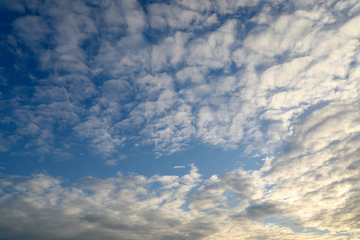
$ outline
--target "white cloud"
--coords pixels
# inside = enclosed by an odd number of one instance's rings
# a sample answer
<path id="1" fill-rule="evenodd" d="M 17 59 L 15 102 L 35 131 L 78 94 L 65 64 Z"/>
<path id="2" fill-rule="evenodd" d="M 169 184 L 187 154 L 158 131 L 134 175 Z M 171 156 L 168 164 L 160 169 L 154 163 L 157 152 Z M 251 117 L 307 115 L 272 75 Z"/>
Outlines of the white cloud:
<path id="1" fill-rule="evenodd" d="M 335 231 L 340 228 L 345 229 L 357 231 L 357 227 L 352 222 L 357 218 L 352 213 L 356 212 L 353 199 L 357 198 L 358 187 L 356 183 L 358 176 L 358 160 L 356 156 L 359 150 L 358 142 L 359 130 L 357 106 L 350 102 L 339 104 L 331 104 L 315 112 L 294 127 L 294 133 L 290 141 L 281 154 L 272 161 L 272 168 L 264 178 L 269 185 L 274 184 L 266 198 L 272 201 L 280 201 L 279 204 L 284 206 L 282 211 L 291 218 L 298 219 L 295 223 L 306 227 L 313 226 L 319 226 L 330 231 Z M 346 209 L 353 209 L 350 214 Z"/>
<path id="2" fill-rule="evenodd" d="M 45 20 L 42 17 L 38 16 L 26 16 L 16 20 L 13 24 L 14 24 L 14 28 L 17 33 L 30 48 L 35 51 L 38 49 L 41 49 L 41 45 L 48 42 L 47 39 L 47 35 L 51 34 L 52 32 L 49 27 Z"/>
<path id="3" fill-rule="evenodd" d="M 10 146 L 9 141 L 4 138 L 2 133 L 0 131 L 0 152 L 5 152 L 9 151 Z"/>
<path id="4" fill-rule="evenodd" d="M 13 240 L 25 235 L 29 238 L 45 239 L 51 234 L 52 238 L 73 239 L 95 239 L 100 236 L 110 238 L 145 239 L 150 237 L 157 239 L 238 239 L 247 238 L 332 239 L 349 235 L 355 239 L 360 235 L 357 220 L 359 187 L 359 146 L 358 142 L 360 131 L 358 108 L 353 102 L 344 102 L 340 104 L 331 104 L 315 111 L 294 125 L 292 137 L 281 153 L 273 159 L 268 158 L 263 168 L 255 171 L 235 170 L 220 176 L 214 175 L 203 181 L 196 167 L 192 164 L 190 173 L 183 176 L 163 176 L 155 175 L 149 178 L 137 175 L 127 177 L 120 174 L 116 177 L 103 180 L 92 178 L 86 178 L 68 187 L 62 187 L 63 180 L 40 174 L 29 177 L 5 176 L 0 182 L 1 189 L 0 225 L 3 236 Z M 305 229 L 301 232 L 292 230 L 292 227 Z M 308 228 L 317 230 L 311 233 Z"/>
<path id="5" fill-rule="evenodd" d="M 50 75 L 44 79 L 32 77 L 33 86 L 24 90 L 13 91 L 12 96 L 4 98 L 2 105 L 12 109 L 6 121 L 17 124 L 13 133 L 3 132 L 2 139 L 8 142 L 4 151 L 10 149 L 15 140 L 10 143 L 8 139 L 18 139 L 26 137 L 27 151 L 37 151 L 46 155 L 59 148 L 59 141 L 54 130 L 73 129 L 64 141 L 83 139 L 89 144 L 89 148 L 109 159 L 117 158 L 111 154 L 121 154 L 121 147 L 130 139 L 142 137 L 138 143 L 154 143 L 154 152 L 159 155 L 183 150 L 193 140 L 225 148 L 235 148 L 244 143 L 248 152 L 255 151 L 272 154 L 291 136 L 294 123 L 311 109 L 324 103 L 343 101 L 355 101 L 358 97 L 358 51 L 356 3 L 352 1 L 340 1 L 318 5 L 310 1 L 290 5 L 279 1 L 261 4 L 257 1 L 205 1 L 180 1 L 170 4 L 158 3 L 141 6 L 135 1 L 114 1 L 98 2 L 88 5 L 81 1 L 65 1 L 55 4 L 34 2 L 26 7 L 39 13 L 18 18 L 13 24 L 13 36 L 7 38 L 6 45 L 17 58 L 25 55 L 19 44 L 32 50 L 35 58 Z M 243 17 L 235 14 L 244 7 L 253 9 L 255 14 L 249 20 L 245 10 Z M 278 12 L 281 4 L 288 7 L 282 12 Z M 1 76 L 7 80 L 5 69 Z"/>
<path id="6" fill-rule="evenodd" d="M 261 4 L 257 1 L 183 1 L 170 4 L 150 3 L 142 7 L 135 1 L 93 1 L 91 6 L 83 1 L 39 2 L 33 1 L 0 4 L 20 13 L 27 7 L 30 15 L 18 17 L 12 24 L 12 36 L 4 36 L 1 45 L 17 64 L 12 69 L 28 71 L 24 76 L 31 76 L 27 86 L 13 86 L 7 68 L 1 68 L 1 82 L 12 91 L 1 91 L 1 114 L 0 153 L 13 151 L 16 144 L 23 144 L 20 151 L 33 152 L 42 158 L 71 156 L 72 148 L 60 147 L 80 140 L 102 157 L 107 165 L 113 166 L 127 156 L 120 152 L 129 139 L 137 141 L 134 145 L 153 144 L 155 155 L 170 154 L 183 150 L 192 140 L 229 149 L 244 144 L 248 152 L 257 151 L 269 155 L 259 171 L 234 170 L 221 176 L 215 175 L 203 181 L 195 166 L 184 176 L 119 176 L 105 180 L 88 178 L 67 187 L 62 180 L 41 173 L 30 177 L 4 176 L 0 181 L 0 232 L 9 239 L 120 239 L 326 239 L 349 235 L 353 238 L 359 238 L 359 119 L 358 106 L 360 86 L 359 21 L 358 12 L 360 4 L 355 1 L 330 1 L 322 3 L 312 1 L 292 2 L 269 1 Z M 41 65 L 40 70 L 49 73 L 45 78 L 26 68 L 23 62 L 29 59 Z M 71 129 L 71 133 L 60 139 L 57 133 Z M 256 12 L 250 20 L 245 9 Z M 309 228 L 316 228 L 315 233 L 307 233 Z M 316 235 L 319 231 L 327 231 L 321 236 Z M 298 227 L 305 229 L 300 233 L 296 231 Z M 15 124 L 13 130 L 6 124 Z"/>
<path id="7" fill-rule="evenodd" d="M 225 66 L 225 64 L 229 64 L 230 58 L 230 53 L 229 49 L 234 40 L 235 29 L 236 23 L 234 20 L 230 20 L 224 24 L 216 31 L 212 33 L 205 39 L 200 38 L 193 41 L 189 44 L 189 50 L 190 54 L 187 59 L 187 63 L 192 66 L 200 66 L 209 68 L 214 69 L 219 69 Z"/>
<path id="8" fill-rule="evenodd" d="M 123 145 L 123 143 L 126 139 L 126 136 L 118 136 L 112 133 L 112 128 L 109 127 L 106 121 L 102 121 L 101 119 L 97 118 L 90 118 L 89 120 L 76 126 L 74 129 L 78 134 L 81 139 L 91 139 L 91 143 L 93 148 L 100 153 L 104 154 L 106 156 L 110 156 L 110 154 L 118 152 L 117 148 Z"/>
<path id="9" fill-rule="evenodd" d="M 187 0 L 179 0 L 176 2 L 180 5 L 182 5 L 195 11 L 203 12 L 208 11 L 210 10 L 212 6 L 212 2 L 209 0 L 193 0 L 195 1 Z"/>
<path id="10" fill-rule="evenodd" d="M 173 67 L 177 67 L 178 64 L 182 61 L 184 56 L 187 52 L 184 46 L 187 41 L 188 37 L 186 33 L 181 32 L 177 32 L 173 37 L 169 37 L 164 40 L 160 45 L 154 47 L 152 51 L 152 71 L 157 72 L 166 69 L 167 66 Z"/>
<path id="11" fill-rule="evenodd" d="M 107 160 L 105 163 L 106 165 L 113 166 L 117 165 L 118 160 L 114 159 L 110 159 L 112 160 Z"/>
<path id="12" fill-rule="evenodd" d="M 183 168 L 185 168 L 185 166 L 174 166 L 174 169 Z"/>
<path id="13" fill-rule="evenodd" d="M 149 6 L 148 11 L 149 9 L 149 14 L 151 27 L 161 29 L 168 27 L 175 29 L 185 29 L 190 28 L 195 25 L 198 25 L 207 18 L 197 12 L 190 10 L 182 8 L 176 5 L 172 5 L 155 3 Z"/>
<path id="14" fill-rule="evenodd" d="M 200 84 L 205 83 L 205 79 L 202 72 L 201 73 L 201 69 L 194 67 L 186 67 L 176 73 L 176 77 L 179 82 L 184 83 L 188 80 L 192 82 Z"/>

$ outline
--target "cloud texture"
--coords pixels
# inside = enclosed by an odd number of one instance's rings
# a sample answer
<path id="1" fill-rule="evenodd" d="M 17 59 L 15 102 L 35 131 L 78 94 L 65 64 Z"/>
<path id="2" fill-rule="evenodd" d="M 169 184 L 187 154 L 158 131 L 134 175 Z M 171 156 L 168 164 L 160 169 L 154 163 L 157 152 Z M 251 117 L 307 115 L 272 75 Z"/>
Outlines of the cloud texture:
<path id="1" fill-rule="evenodd" d="M 12 94 L 6 92 L 2 102 L 6 116 L 4 124 L 12 123 L 16 126 L 13 131 L 3 133 L 5 139 L 12 138 L 15 145 L 21 139 L 26 138 L 26 149 L 45 157 L 64 143 L 55 133 L 57 129 L 64 133 L 68 138 L 85 141 L 90 150 L 109 157 L 113 154 L 121 154 L 121 146 L 134 137 L 139 137 L 141 144 L 153 144 L 155 153 L 159 155 L 173 153 L 186 148 L 188 142 L 194 140 L 225 148 L 237 148 L 240 144 L 248 143 L 248 150 L 271 154 L 291 135 L 290 129 L 296 119 L 318 104 L 343 100 L 357 101 L 357 93 L 358 17 L 354 15 L 357 6 L 328 2 L 312 4 L 291 4 L 287 2 L 209 1 L 145 4 L 145 8 L 135 1 L 65 1 L 60 3 L 30 1 L 25 7 L 30 13 L 11 22 L 12 35 L 3 34 L 4 51 L 11 53 L 19 65 L 24 57 L 36 62 L 43 74 L 24 66 L 32 83 L 13 90 Z M 2 73 L 5 80 L 10 74 L 10 68 Z M 13 11 L 17 5 L 13 3 L 7 6 Z"/>
<path id="2" fill-rule="evenodd" d="M 149 146 L 156 156 L 175 154 L 188 149 L 193 142 L 229 150 L 244 147 L 247 155 L 264 155 L 263 166 L 258 170 L 237 169 L 204 180 L 194 164 L 189 173 L 181 176 L 164 176 L 118 175 L 109 179 L 86 178 L 73 183 L 45 174 L 26 176 L 1 174 L 0 238 L 9 239 L 262 239 L 354 239 L 359 237 L 360 158 L 359 149 L 360 126 L 359 105 L 360 79 L 360 4 L 350 0 L 309 1 L 185 0 L 164 2 L 160 1 L 110 0 L 18 1 L 0 1 L 1 11 L 12 16 L 3 20 L 4 30 L 1 34 L 0 47 L 4 57 L 0 71 L 0 152 L 4 158 L 14 155 L 35 157 L 40 160 L 74 159 L 80 146 L 95 154 L 111 167 L 127 157 L 124 149 Z"/>

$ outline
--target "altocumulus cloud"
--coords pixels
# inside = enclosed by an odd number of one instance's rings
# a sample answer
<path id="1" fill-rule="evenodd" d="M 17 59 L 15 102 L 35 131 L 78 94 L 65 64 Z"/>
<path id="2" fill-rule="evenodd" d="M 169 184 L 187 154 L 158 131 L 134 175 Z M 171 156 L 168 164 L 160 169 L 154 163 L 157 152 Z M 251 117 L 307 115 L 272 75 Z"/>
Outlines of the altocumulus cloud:
<path id="1" fill-rule="evenodd" d="M 231 151 L 243 147 L 246 155 L 264 155 L 263 166 L 253 170 L 235 169 L 204 179 L 194 163 L 189 172 L 181 175 L 118 175 L 104 179 L 91 177 L 72 182 L 43 173 L 28 175 L 13 173 L 6 174 L 7 166 L 1 166 L 0 193 L 0 239 L 242 239 L 356 239 L 360 237 L 360 144 L 359 94 L 360 90 L 360 3 L 351 0 L 305 1 L 206 0 L 150 1 L 120 0 L 9 1 L 3 0 L 0 3 L 4 30 L 1 34 L 0 47 L 5 60 L 1 60 L 0 75 L 0 150 L 2 158 L 11 160 L 11 156 L 30 157 L 45 160 L 75 160 L 78 148 L 85 149 L 111 167 L 132 156 L 124 150 L 135 145 L 139 149 L 151 146 L 154 155 L 160 157 L 185 152 L 195 143 Z M 184 166 L 176 164 L 177 171 L 183 171 Z"/>

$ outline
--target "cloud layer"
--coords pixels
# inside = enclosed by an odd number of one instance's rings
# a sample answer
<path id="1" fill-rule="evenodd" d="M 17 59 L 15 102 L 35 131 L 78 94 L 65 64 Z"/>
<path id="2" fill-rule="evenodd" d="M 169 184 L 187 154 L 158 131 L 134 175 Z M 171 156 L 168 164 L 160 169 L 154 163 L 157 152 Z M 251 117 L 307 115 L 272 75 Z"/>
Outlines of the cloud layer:
<path id="1" fill-rule="evenodd" d="M 358 201 L 360 192 L 359 144 L 360 128 L 360 117 L 356 105 L 344 103 L 331 104 L 314 112 L 294 126 L 292 138 L 280 154 L 272 159 L 268 157 L 260 170 L 247 171 L 238 169 L 220 176 L 214 175 L 208 179 L 203 180 L 193 164 L 189 173 L 182 176 L 163 176 L 155 175 L 149 178 L 140 175 L 124 176 L 120 173 L 115 177 L 103 180 L 90 177 L 69 185 L 63 180 L 43 174 L 37 174 L 29 177 L 13 176 L 2 176 L 0 227 L 2 236 L 8 239 L 19 239 L 26 236 L 27 239 L 97 239 L 101 237 L 109 239 L 290 239 L 344 239 L 359 237 Z"/>
<path id="2" fill-rule="evenodd" d="M 360 73 L 359 67 L 360 4 L 352 0 L 306 1 L 189 0 L 148 2 L 131 0 L 19 1 L 0 1 L 1 11 L 8 14 L 3 20 L 4 30 L 1 34 L 0 47 L 5 60 L 1 60 L 0 75 L 0 153 L 6 158 L 12 156 L 35 156 L 41 160 L 74 159 L 79 148 L 85 148 L 111 166 L 126 158 L 125 148 L 150 146 L 157 157 L 186 150 L 193 142 L 227 150 L 245 147 L 247 155 L 265 155 L 263 165 L 259 170 L 238 169 L 204 179 L 193 164 L 189 173 L 182 176 L 165 176 L 118 175 L 109 179 L 86 178 L 73 183 L 45 174 L 26 176 L 1 174 L 0 183 L 0 238 L 9 239 L 262 239 L 350 239 L 359 237 L 360 118 L 359 113 Z M 173 168 L 186 168 L 180 165 Z"/>
<path id="3" fill-rule="evenodd" d="M 170 4 L 158 3 L 141 5 L 135 1 L 64 1 L 60 3 L 30 1 L 26 3 L 4 3 L 9 11 L 18 11 L 22 15 L 9 24 L 11 32 L 3 34 L 2 46 L 5 52 L 11 55 L 15 62 L 13 66 L 2 70 L 2 78 L 6 80 L 16 68 L 24 68 L 31 83 L 20 86 L 9 84 L 14 90 L 4 92 L 2 102 L 4 118 L 2 122 L 4 128 L 9 124 L 14 124 L 13 131 L 2 131 L 2 139 L 7 142 L 1 151 L 11 151 L 14 147 L 34 153 L 43 158 L 48 157 L 55 152 L 71 155 L 75 149 L 62 147 L 72 141 L 83 141 L 90 150 L 105 158 L 113 158 L 122 154 L 120 149 L 132 139 L 137 138 L 138 144 L 152 144 L 157 155 L 174 153 L 186 148 L 189 141 L 196 141 L 228 149 L 236 148 L 242 144 L 247 144 L 249 153 L 254 152 L 273 154 L 291 134 L 291 127 L 296 119 L 320 104 L 345 100 L 354 101 L 358 100 L 357 62 L 358 54 L 357 5 L 350 1 L 305 3 L 240 1 L 181 1 Z M 38 69 L 30 69 L 24 58 L 34 62 Z M 57 131 L 65 136 L 59 139 Z"/>

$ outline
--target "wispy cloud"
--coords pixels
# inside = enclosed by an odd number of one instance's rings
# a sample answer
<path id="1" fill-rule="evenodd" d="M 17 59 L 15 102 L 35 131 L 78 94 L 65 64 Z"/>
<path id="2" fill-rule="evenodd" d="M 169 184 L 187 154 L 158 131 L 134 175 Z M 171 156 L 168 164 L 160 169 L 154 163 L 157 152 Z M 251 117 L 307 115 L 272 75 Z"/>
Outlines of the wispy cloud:
<path id="1" fill-rule="evenodd" d="M 185 166 L 174 166 L 174 169 L 183 168 L 185 168 Z"/>

